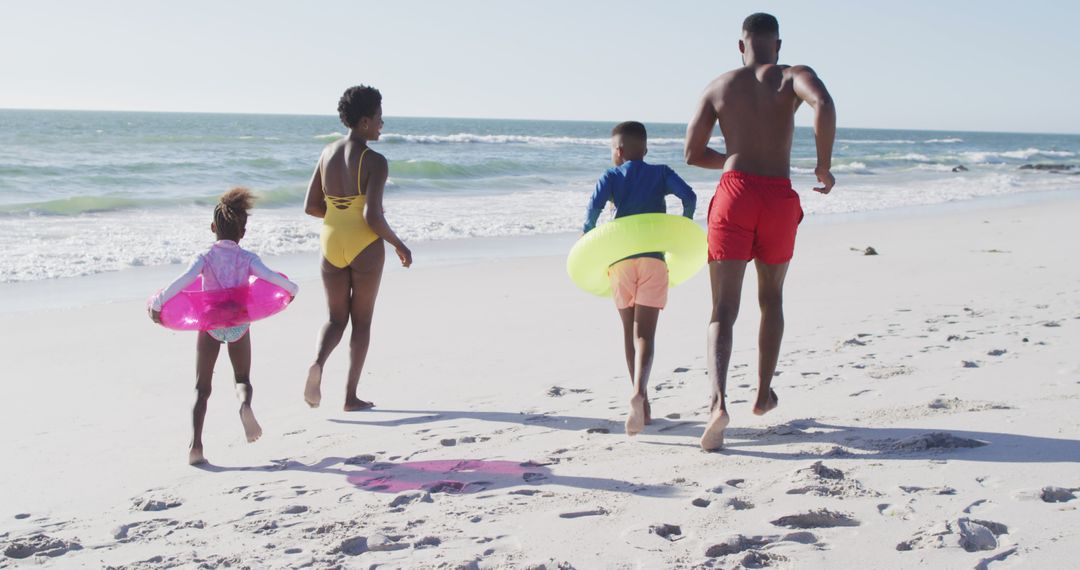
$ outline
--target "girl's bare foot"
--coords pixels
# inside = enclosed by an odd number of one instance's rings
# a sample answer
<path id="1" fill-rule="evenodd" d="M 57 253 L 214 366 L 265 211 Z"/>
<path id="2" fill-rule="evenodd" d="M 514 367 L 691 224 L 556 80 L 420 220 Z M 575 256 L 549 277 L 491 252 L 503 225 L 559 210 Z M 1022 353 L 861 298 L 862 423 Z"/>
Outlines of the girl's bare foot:
<path id="1" fill-rule="evenodd" d="M 373 402 L 364 401 L 354 397 L 347 398 L 344 407 L 344 411 L 350 412 L 353 411 L 362 411 L 375 407 Z"/>
<path id="2" fill-rule="evenodd" d="M 701 438 L 700 443 L 703 450 L 712 451 L 722 448 L 724 440 L 724 432 L 730 421 L 730 418 L 725 410 L 716 409 L 712 413 L 709 421 Z"/>
<path id="3" fill-rule="evenodd" d="M 644 404 L 644 425 L 651 425 L 652 423 L 651 411 L 651 407 L 650 403 L 646 397 Z"/>
<path id="4" fill-rule="evenodd" d="M 322 369 L 319 364 L 313 364 L 309 369 L 304 392 L 304 399 L 311 408 L 318 408 L 321 402 L 321 379 Z"/>
<path id="5" fill-rule="evenodd" d="M 245 435 L 249 443 L 258 440 L 262 434 L 262 430 L 255 417 L 249 404 L 241 404 L 240 409 L 240 418 L 245 431 Z"/>
<path id="6" fill-rule="evenodd" d="M 193 466 L 198 465 L 206 464 L 208 462 L 203 455 L 203 451 L 201 447 L 196 448 L 194 447 L 189 450 L 189 465 Z"/>
<path id="7" fill-rule="evenodd" d="M 769 399 L 762 403 L 760 396 L 759 397 L 753 408 L 753 414 L 761 416 L 774 409 L 778 406 L 778 397 L 774 391 L 770 389 L 769 392 Z"/>
<path id="8" fill-rule="evenodd" d="M 645 399 L 641 394 L 636 394 L 631 398 L 630 405 L 630 410 L 625 425 L 625 431 L 628 436 L 633 436 L 643 431 L 645 423 Z"/>

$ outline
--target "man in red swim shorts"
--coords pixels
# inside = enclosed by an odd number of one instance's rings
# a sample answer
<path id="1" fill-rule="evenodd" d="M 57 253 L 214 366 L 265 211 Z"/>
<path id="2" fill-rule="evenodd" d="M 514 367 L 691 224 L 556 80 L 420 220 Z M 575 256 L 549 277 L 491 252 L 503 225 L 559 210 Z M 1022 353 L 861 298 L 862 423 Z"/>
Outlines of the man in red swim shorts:
<path id="1" fill-rule="evenodd" d="M 759 12 L 745 19 L 739 44 L 744 66 L 717 77 L 706 89 L 688 127 L 684 151 L 687 164 L 724 171 L 708 212 L 709 263 L 713 305 L 708 334 L 708 367 L 712 389 L 711 416 L 700 442 L 704 450 L 722 448 L 724 431 L 730 421 L 725 404 L 727 370 L 731 356 L 733 327 L 739 308 L 743 280 L 747 262 L 754 259 L 758 275 L 761 318 L 759 341 L 759 388 L 753 411 L 759 416 L 778 406 L 778 398 L 770 386 L 776 368 L 783 331 L 782 289 L 802 212 L 798 194 L 792 189 L 789 178 L 795 112 L 804 101 L 813 108 L 817 158 L 816 177 L 822 185 L 813 190 L 827 195 L 836 181 L 830 172 L 836 117 L 833 101 L 821 80 L 810 67 L 778 65 L 780 42 L 776 18 Z M 725 139 L 726 154 L 709 148 L 708 143 L 717 122 Z"/>

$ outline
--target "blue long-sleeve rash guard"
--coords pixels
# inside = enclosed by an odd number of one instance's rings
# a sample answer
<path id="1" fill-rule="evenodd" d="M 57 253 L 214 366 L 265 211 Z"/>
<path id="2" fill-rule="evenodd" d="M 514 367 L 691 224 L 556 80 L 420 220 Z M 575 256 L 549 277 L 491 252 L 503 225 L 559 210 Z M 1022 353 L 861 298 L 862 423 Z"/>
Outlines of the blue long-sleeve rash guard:
<path id="1" fill-rule="evenodd" d="M 597 221 L 608 201 L 613 202 L 615 206 L 615 218 L 645 213 L 666 213 L 665 195 L 673 194 L 681 200 L 683 205 L 683 216 L 692 219 L 696 206 L 696 195 L 690 186 L 669 167 L 665 165 L 651 165 L 639 160 L 632 160 L 607 170 L 600 178 L 590 199 L 583 229 L 586 233 L 595 228 Z M 652 257 L 663 260 L 662 253 L 652 252 L 631 257 Z"/>

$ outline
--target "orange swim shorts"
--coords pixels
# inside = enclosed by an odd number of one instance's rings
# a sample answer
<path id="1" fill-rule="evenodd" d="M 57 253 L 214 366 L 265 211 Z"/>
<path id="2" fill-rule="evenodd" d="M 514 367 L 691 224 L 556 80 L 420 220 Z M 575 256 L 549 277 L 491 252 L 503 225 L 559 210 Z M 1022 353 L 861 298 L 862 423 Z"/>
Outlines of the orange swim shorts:
<path id="1" fill-rule="evenodd" d="M 668 268 L 665 262 L 650 256 L 621 260 L 609 267 L 608 273 L 616 306 L 619 310 L 639 305 L 662 309 L 666 306 L 669 284 Z"/>
<path id="2" fill-rule="evenodd" d="M 793 255 L 797 227 L 803 217 L 799 195 L 793 190 L 789 179 L 756 175 L 738 171 L 728 171 L 723 174 L 709 206 L 708 219 L 708 261 L 757 259 L 768 264 L 777 264 L 789 261 Z"/>

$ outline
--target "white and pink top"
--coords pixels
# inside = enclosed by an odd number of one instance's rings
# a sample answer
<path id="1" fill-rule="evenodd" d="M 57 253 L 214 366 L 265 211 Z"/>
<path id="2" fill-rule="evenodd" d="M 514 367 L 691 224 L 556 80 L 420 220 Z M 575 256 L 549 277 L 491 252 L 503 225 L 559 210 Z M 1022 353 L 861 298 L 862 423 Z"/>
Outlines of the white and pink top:
<path id="1" fill-rule="evenodd" d="M 251 275 L 283 288 L 295 297 L 299 289 L 297 285 L 267 267 L 255 253 L 245 250 L 232 240 L 219 240 L 205 253 L 198 256 L 185 273 L 175 280 L 152 299 L 152 309 L 159 312 L 163 304 L 196 280 L 200 274 L 203 278 L 203 290 L 208 291 L 230 288 L 246 285 Z"/>

